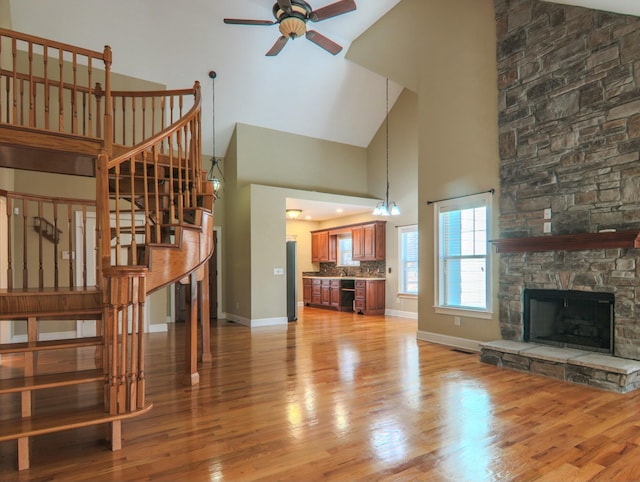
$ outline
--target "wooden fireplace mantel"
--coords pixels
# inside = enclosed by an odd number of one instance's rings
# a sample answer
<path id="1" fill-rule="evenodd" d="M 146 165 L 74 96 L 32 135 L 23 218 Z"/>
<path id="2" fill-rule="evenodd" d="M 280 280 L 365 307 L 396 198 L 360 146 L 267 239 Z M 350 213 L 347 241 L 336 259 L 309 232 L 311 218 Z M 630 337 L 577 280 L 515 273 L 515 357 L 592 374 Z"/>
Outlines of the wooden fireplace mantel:
<path id="1" fill-rule="evenodd" d="M 549 235 L 532 237 L 510 238 L 504 238 L 489 241 L 496 247 L 496 253 L 540 252 L 541 251 L 574 250 L 606 249 L 617 248 L 640 248 L 640 230 L 626 230 L 624 231 L 589 233 L 558 235 Z"/>

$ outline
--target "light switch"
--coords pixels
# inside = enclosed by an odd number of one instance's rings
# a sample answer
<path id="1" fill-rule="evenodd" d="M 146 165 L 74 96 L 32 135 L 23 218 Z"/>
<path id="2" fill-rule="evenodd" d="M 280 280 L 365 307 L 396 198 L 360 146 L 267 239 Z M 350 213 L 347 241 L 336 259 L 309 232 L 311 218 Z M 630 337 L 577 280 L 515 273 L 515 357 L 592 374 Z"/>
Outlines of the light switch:
<path id="1" fill-rule="evenodd" d="M 551 214 L 552 212 L 551 208 L 547 208 L 545 209 L 544 210 L 544 219 L 548 219 L 547 220 L 551 219 Z"/>
<path id="2" fill-rule="evenodd" d="M 546 233 L 551 233 L 551 222 L 545 222 L 543 225 L 543 232 Z"/>
<path id="3" fill-rule="evenodd" d="M 274 268 L 273 272 L 275 276 L 276 275 L 283 275 L 284 273 L 284 269 L 282 268 Z"/>

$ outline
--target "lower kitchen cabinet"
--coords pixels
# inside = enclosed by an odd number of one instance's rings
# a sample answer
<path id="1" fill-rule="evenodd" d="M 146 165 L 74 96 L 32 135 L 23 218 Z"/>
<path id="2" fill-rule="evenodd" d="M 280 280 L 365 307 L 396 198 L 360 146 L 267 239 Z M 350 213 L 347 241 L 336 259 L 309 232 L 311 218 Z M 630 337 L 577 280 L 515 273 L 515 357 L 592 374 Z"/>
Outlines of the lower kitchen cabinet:
<path id="1" fill-rule="evenodd" d="M 363 279 L 325 278 L 303 278 L 303 296 L 304 304 L 308 306 L 321 307 L 342 311 L 354 311 L 359 314 L 370 315 L 383 315 L 385 311 L 385 280 L 373 279 Z"/>

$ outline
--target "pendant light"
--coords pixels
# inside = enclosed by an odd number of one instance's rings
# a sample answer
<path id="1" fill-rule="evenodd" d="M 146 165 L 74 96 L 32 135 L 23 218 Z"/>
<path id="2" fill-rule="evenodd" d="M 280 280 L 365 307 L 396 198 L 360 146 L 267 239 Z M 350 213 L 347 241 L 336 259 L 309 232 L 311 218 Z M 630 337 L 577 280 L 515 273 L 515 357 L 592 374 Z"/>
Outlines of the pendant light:
<path id="1" fill-rule="evenodd" d="M 389 81 L 387 77 L 386 82 L 386 117 L 385 121 L 386 139 L 386 191 L 385 200 L 377 204 L 372 214 L 376 216 L 383 216 L 398 215 L 400 214 L 400 210 L 395 201 L 390 202 L 389 199 Z"/>
<path id="2" fill-rule="evenodd" d="M 222 159 L 216 157 L 216 148 L 215 125 L 215 79 L 217 75 L 215 71 L 210 71 L 209 76 L 212 80 L 212 132 L 213 136 L 212 141 L 212 149 L 213 151 L 211 161 L 211 165 L 206 176 L 207 181 L 211 182 L 213 186 L 214 192 L 218 199 L 223 186 L 224 176 L 220 164 Z M 221 180 L 216 175 L 216 169 L 219 172 Z"/>

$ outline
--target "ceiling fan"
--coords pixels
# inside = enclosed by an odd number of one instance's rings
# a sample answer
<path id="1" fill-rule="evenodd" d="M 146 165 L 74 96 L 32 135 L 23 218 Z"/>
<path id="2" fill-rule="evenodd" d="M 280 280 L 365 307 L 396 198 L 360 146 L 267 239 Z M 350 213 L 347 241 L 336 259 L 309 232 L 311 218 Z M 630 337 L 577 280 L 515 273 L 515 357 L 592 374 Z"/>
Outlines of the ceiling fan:
<path id="1" fill-rule="evenodd" d="M 224 23 L 229 24 L 252 25 L 270 25 L 279 24 L 279 29 L 282 34 L 265 56 L 275 56 L 281 51 L 289 40 L 305 35 L 307 39 L 334 55 L 338 54 L 342 50 L 341 46 L 315 30 L 307 30 L 307 21 L 317 22 L 356 10 L 355 0 L 341 0 L 315 10 L 305 0 L 277 0 L 273 7 L 273 14 L 276 20 L 257 20 L 225 18 Z"/>

